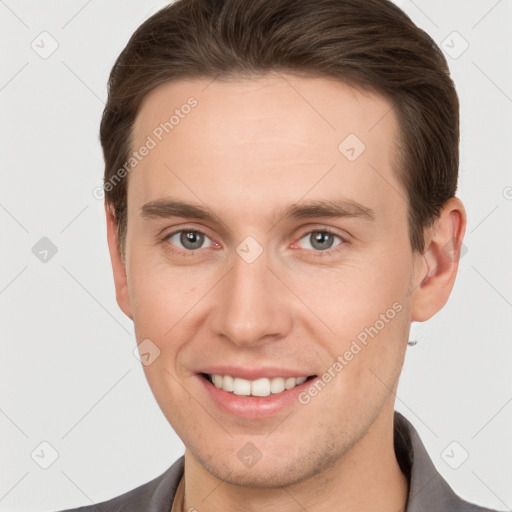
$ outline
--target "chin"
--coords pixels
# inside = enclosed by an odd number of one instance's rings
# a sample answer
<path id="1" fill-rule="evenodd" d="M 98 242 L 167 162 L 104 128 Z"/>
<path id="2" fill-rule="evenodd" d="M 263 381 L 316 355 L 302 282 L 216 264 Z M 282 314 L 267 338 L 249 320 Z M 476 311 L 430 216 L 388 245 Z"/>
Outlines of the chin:
<path id="1" fill-rule="evenodd" d="M 211 465 L 203 466 L 215 477 L 231 485 L 252 488 L 264 488 L 268 489 L 279 488 L 301 482 L 309 475 L 305 474 L 296 466 L 292 469 L 288 467 L 281 467 L 275 464 L 264 464 L 260 461 L 257 465 L 251 468 L 229 467 L 223 467 L 216 463 Z"/>
<path id="2" fill-rule="evenodd" d="M 297 484 L 320 473 L 335 463 L 339 456 L 335 451 L 327 451 L 322 454 L 308 453 L 302 453 L 294 459 L 285 459 L 275 455 L 265 460 L 264 456 L 250 467 L 245 467 L 235 453 L 226 458 L 226 452 L 222 455 L 215 455 L 211 454 L 207 457 L 199 456 L 195 452 L 194 456 L 204 469 L 217 478 L 229 484 L 242 487 L 275 489 Z"/>

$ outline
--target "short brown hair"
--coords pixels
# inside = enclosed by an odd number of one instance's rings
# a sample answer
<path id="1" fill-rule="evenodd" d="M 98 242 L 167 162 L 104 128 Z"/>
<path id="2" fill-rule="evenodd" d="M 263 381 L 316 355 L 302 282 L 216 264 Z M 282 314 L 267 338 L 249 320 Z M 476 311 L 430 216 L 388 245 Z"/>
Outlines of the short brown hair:
<path id="1" fill-rule="evenodd" d="M 425 251 L 424 231 L 439 215 L 443 204 L 455 194 L 458 180 L 459 144 L 459 102 L 444 55 L 428 34 L 416 26 L 405 13 L 388 0 L 177 0 L 147 19 L 135 32 L 113 66 L 108 83 L 108 98 L 101 121 L 100 136 L 105 162 L 104 185 L 106 201 L 115 212 L 120 248 L 124 258 L 127 217 L 127 176 L 112 186 L 112 180 L 130 157 L 132 128 L 141 104 L 148 93 L 163 83 L 183 79 L 244 77 L 281 71 L 303 76 L 334 78 L 353 86 L 380 94 L 392 103 L 400 128 L 395 174 L 407 193 L 409 236 L 412 251 Z"/>

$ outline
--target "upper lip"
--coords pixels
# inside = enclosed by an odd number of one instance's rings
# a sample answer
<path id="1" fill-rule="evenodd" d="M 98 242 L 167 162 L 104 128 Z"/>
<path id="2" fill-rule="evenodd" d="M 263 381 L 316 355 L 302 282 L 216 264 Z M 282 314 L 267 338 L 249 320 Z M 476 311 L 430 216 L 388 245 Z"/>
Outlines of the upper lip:
<path id="1" fill-rule="evenodd" d="M 197 372 L 212 375 L 220 375 L 224 376 L 228 375 L 235 378 L 242 378 L 248 380 L 256 380 L 262 378 L 270 378 L 268 379 L 279 377 L 287 378 L 292 377 L 308 377 L 315 374 L 299 370 L 295 370 L 287 368 L 265 367 L 259 367 L 247 368 L 224 365 L 219 366 L 213 366 L 202 368 Z"/>

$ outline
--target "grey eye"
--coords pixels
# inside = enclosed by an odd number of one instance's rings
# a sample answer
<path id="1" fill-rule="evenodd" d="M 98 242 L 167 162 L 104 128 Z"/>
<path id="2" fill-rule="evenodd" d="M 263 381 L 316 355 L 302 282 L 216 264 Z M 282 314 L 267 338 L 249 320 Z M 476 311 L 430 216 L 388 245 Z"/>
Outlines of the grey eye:
<path id="1" fill-rule="evenodd" d="M 313 249 L 318 251 L 322 251 L 327 250 L 337 245 L 342 242 L 342 239 L 338 236 L 326 231 L 319 230 L 308 233 L 300 239 L 301 241 L 306 240 L 306 244 L 310 245 L 305 247 L 301 245 L 302 248 Z M 335 239 L 339 239 L 339 243 L 334 245 Z"/>
<path id="2" fill-rule="evenodd" d="M 170 242 L 179 247 L 191 251 L 196 250 L 201 248 L 206 240 L 211 241 L 206 235 L 198 231 L 190 230 L 183 230 L 175 233 L 169 237 Z"/>

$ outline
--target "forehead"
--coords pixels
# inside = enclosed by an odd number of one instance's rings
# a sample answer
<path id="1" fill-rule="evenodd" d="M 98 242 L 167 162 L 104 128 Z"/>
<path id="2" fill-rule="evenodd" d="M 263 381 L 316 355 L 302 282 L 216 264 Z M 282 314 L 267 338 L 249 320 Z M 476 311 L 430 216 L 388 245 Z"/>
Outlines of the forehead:
<path id="1" fill-rule="evenodd" d="M 132 150 L 136 151 L 144 145 L 152 147 L 129 175 L 128 193 L 137 204 L 169 194 L 183 193 L 192 198 L 195 191 L 218 203 L 233 201 L 234 194 L 250 195 L 256 206 L 259 198 L 267 204 L 271 195 L 297 200 L 311 191 L 326 198 L 334 186 L 339 194 L 358 200 L 369 200 L 376 209 L 384 203 L 403 199 L 403 194 L 397 193 L 400 188 L 393 171 L 398 135 L 398 125 L 391 104 L 382 96 L 357 89 L 339 81 L 325 78 L 306 78 L 282 74 L 248 79 L 184 80 L 163 84 L 150 93 L 142 104 L 133 127 Z"/>
<path id="2" fill-rule="evenodd" d="M 356 134 L 363 140 L 375 143 L 380 134 L 389 133 L 390 125 L 397 125 L 392 106 L 383 96 L 350 86 L 344 82 L 327 78 L 307 78 L 286 74 L 269 74 L 252 78 L 239 78 L 182 80 L 163 84 L 150 92 L 142 102 L 134 127 L 134 143 L 141 142 L 146 135 L 153 132 L 162 122 L 171 120 L 173 137 L 177 139 L 187 129 L 182 126 L 178 131 L 177 126 L 186 117 L 191 118 L 185 123 L 202 129 L 196 133 L 207 137 L 214 126 L 213 132 L 220 140 L 219 128 L 225 132 L 225 136 L 240 135 L 251 137 L 260 135 L 261 130 L 268 130 L 273 126 L 283 136 L 283 142 L 294 142 L 301 143 L 309 141 L 318 145 L 322 140 L 330 146 L 348 132 Z M 198 103 L 193 108 L 187 107 L 190 102 Z M 240 133 L 240 122 L 244 124 L 244 132 Z M 390 133 L 385 142 L 389 141 L 395 133 Z M 371 132 L 375 132 L 375 137 L 370 137 Z"/>

